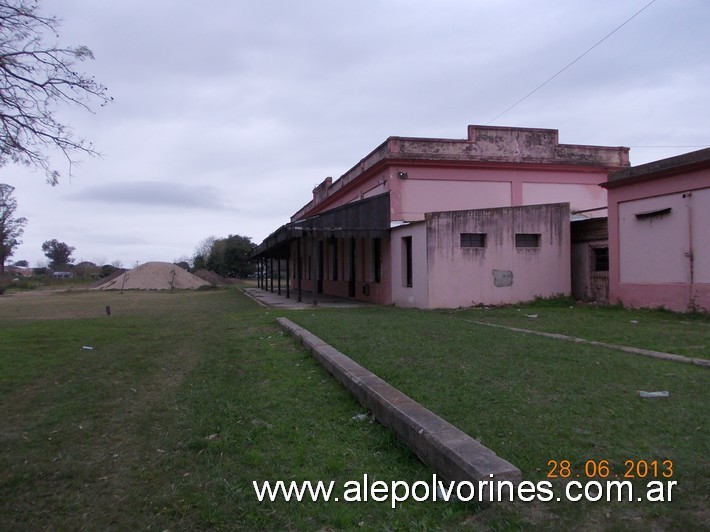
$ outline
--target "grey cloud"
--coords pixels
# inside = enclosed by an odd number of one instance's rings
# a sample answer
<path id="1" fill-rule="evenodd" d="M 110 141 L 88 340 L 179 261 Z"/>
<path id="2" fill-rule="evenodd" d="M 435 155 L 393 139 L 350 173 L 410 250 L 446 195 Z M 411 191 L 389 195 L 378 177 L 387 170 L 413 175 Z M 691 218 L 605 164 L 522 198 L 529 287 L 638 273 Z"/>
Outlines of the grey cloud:
<path id="1" fill-rule="evenodd" d="M 174 183 L 154 181 L 132 181 L 134 182 L 115 183 L 90 187 L 76 194 L 71 194 L 68 198 L 75 201 L 84 201 L 114 204 L 204 209 L 224 209 L 228 207 L 221 201 L 217 190 L 213 187 L 206 185 L 187 185 L 179 183 Z"/>
<path id="2" fill-rule="evenodd" d="M 38 256 L 42 239 L 62 237 L 90 257 L 106 233 L 119 226 L 132 237 L 124 248 L 119 238 L 99 253 L 125 260 L 168 260 L 191 251 L 192 246 L 209 235 L 246 234 L 259 242 L 311 198 L 311 188 L 329 175 L 337 178 L 390 135 L 463 138 L 468 124 L 484 124 L 540 84 L 649 2 L 602 0 L 596 2 L 447 0 L 443 2 L 268 2 L 217 0 L 207 3 L 166 0 L 106 2 L 67 0 L 42 7 L 63 19 L 60 35 L 67 44 L 87 44 L 97 56 L 83 67 L 108 87 L 116 102 L 94 114 L 68 109 L 65 116 L 78 135 L 93 141 L 105 158 L 83 160 L 72 181 L 49 191 L 39 176 L 26 177 L 39 187 L 22 186 L 16 169 L 8 167 L 5 180 L 17 186 L 21 209 L 31 222 L 19 255 Z M 658 1 L 543 88 L 494 122 L 498 125 L 556 128 L 565 143 L 628 145 L 697 145 L 707 141 L 710 36 L 706 29 L 710 6 L 707 0 Z M 673 154 L 632 148 L 632 161 L 636 164 Z M 162 224 L 181 228 L 168 248 Z M 131 250 L 138 237 L 146 243 Z"/>

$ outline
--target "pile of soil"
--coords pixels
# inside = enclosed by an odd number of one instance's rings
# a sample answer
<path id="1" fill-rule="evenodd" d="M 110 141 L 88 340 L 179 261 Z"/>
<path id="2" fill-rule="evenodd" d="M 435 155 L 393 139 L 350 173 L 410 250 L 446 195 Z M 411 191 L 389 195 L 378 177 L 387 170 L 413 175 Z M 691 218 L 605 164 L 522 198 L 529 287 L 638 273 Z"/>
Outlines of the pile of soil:
<path id="1" fill-rule="evenodd" d="M 186 270 L 173 264 L 165 262 L 147 262 L 112 279 L 105 282 L 96 288 L 100 290 L 115 290 L 132 289 L 153 290 L 176 289 L 194 289 L 204 286 L 210 285 L 210 283 L 190 273 Z"/>
<path id="2" fill-rule="evenodd" d="M 113 273 L 108 276 L 103 278 L 92 284 L 91 289 L 95 289 L 99 287 L 104 284 L 107 284 L 108 282 L 113 280 L 127 271 L 126 269 L 122 268 L 117 268 Z"/>
<path id="3" fill-rule="evenodd" d="M 194 275 L 216 286 L 229 284 L 233 284 L 231 279 L 226 278 L 212 271 L 201 269 L 194 272 Z"/>

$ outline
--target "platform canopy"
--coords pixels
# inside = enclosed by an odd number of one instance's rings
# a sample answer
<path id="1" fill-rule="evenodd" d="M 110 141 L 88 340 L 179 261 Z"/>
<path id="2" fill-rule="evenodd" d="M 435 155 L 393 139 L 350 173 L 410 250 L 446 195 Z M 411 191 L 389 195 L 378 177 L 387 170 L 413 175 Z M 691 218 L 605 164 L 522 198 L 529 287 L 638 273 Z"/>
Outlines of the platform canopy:
<path id="1" fill-rule="evenodd" d="M 258 246 L 252 252 L 250 258 L 254 260 L 266 258 L 285 259 L 289 257 L 290 242 L 296 239 L 308 236 L 318 238 L 380 238 L 389 236 L 390 226 L 390 200 L 388 193 L 350 203 L 301 220 L 297 220 L 284 225 L 271 234 Z"/>

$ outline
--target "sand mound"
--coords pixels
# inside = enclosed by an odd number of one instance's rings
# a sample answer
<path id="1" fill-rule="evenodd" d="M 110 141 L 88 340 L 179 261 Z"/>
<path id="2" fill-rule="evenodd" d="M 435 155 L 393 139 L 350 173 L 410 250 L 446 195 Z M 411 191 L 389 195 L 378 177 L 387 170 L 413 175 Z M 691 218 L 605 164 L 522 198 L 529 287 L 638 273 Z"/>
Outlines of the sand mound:
<path id="1" fill-rule="evenodd" d="M 150 290 L 177 289 L 194 289 L 211 284 L 210 283 L 173 264 L 165 262 L 148 262 L 122 274 L 115 278 L 100 285 L 96 289 L 107 290 L 137 289 Z"/>
<path id="2" fill-rule="evenodd" d="M 113 273 L 106 277 L 100 279 L 91 285 L 91 289 L 95 289 L 103 285 L 108 283 L 113 280 L 127 271 L 128 270 L 121 268 L 117 268 Z"/>
<path id="3" fill-rule="evenodd" d="M 223 285 L 230 284 L 230 280 L 225 278 L 218 274 L 214 272 L 205 269 L 201 269 L 194 272 L 194 275 L 214 285 Z"/>

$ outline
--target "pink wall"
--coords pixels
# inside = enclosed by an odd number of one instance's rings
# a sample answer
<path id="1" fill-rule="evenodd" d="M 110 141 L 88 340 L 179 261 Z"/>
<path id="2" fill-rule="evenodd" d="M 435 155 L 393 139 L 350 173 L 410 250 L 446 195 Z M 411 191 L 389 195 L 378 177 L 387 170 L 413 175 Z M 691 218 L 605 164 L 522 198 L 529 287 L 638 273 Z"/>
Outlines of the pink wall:
<path id="1" fill-rule="evenodd" d="M 428 303 L 430 308 L 446 308 L 467 307 L 479 304 L 502 304 L 530 300 L 538 296 L 545 297 L 570 293 L 571 287 L 569 206 L 565 204 L 544 205 L 441 213 L 435 213 L 427 217 L 429 292 Z M 541 235 L 539 248 L 516 248 L 516 233 L 532 233 Z M 485 247 L 475 248 L 461 246 L 461 233 L 486 234 Z"/>
<path id="2" fill-rule="evenodd" d="M 598 185 L 606 180 L 606 174 L 598 174 L 594 176 L 596 182 L 574 183 L 569 183 L 571 176 L 567 176 L 567 182 L 540 183 L 530 182 L 528 178 L 522 185 L 523 197 L 522 205 L 530 205 L 563 202 L 570 203 L 570 211 L 577 211 L 607 207 L 607 191 Z M 586 217 L 593 217 L 606 216 L 606 209 L 585 213 Z"/>
<path id="3" fill-rule="evenodd" d="M 690 260 L 686 254 L 689 250 L 689 226 L 687 198 L 681 193 L 676 193 L 622 202 L 618 206 L 619 238 L 623 245 L 619 250 L 619 279 L 621 283 L 690 283 Z M 670 207 L 671 213 L 645 218 L 636 218 L 638 213 L 657 211 Z"/>
<path id="4" fill-rule="evenodd" d="M 694 282 L 701 284 L 710 285 L 710 236 L 708 232 L 710 229 L 710 187 L 707 188 L 694 190 L 692 194 L 693 209 L 692 210 L 692 226 L 694 229 L 693 239 L 695 243 L 693 250 L 694 258 Z M 710 185 L 710 173 L 709 171 L 706 183 Z"/>
<path id="5" fill-rule="evenodd" d="M 308 213 L 310 215 L 321 211 L 321 206 L 327 210 L 378 194 L 389 191 L 391 199 L 391 221 L 423 221 L 425 213 L 434 212 L 561 202 L 569 202 L 572 210 L 592 209 L 606 206 L 606 191 L 598 186 L 608 178 L 605 170 L 593 172 L 570 169 L 541 169 L 537 166 L 521 165 L 517 168 L 504 167 L 500 168 L 485 167 L 473 168 L 400 165 L 386 168 L 363 180 L 352 183 L 331 200 Z M 400 172 L 406 174 L 406 178 L 399 177 Z M 603 211 L 596 215 L 604 215 Z"/>
<path id="6" fill-rule="evenodd" d="M 634 307 L 663 307 L 678 311 L 686 311 L 692 308 L 710 311 L 710 240 L 707 235 L 710 222 L 710 169 L 706 169 L 618 186 L 622 183 L 609 186 L 610 300 Z M 670 213 L 660 216 L 638 218 L 637 214 L 670 207 Z M 691 250 L 693 257 L 691 282 Z"/>
<path id="7" fill-rule="evenodd" d="M 291 256 L 295 261 L 297 246 L 301 245 L 302 268 L 301 289 L 310 292 L 313 288 L 313 278 L 322 285 L 322 293 L 340 297 L 349 297 L 350 285 L 350 238 L 336 238 L 336 246 L 331 246 L 328 239 L 323 240 L 323 274 L 321 278 L 317 259 L 314 266 L 312 259 L 311 237 L 307 237 L 293 242 L 291 246 Z M 380 304 L 389 304 L 391 300 L 390 283 L 390 266 L 389 239 L 383 238 L 380 243 L 380 281 L 376 282 L 373 263 L 376 259 L 374 254 L 373 239 L 367 238 L 356 238 L 355 243 L 355 299 Z M 296 290 L 298 272 L 296 264 L 291 264 L 291 289 Z M 317 245 L 315 253 L 319 253 Z"/>
<path id="8" fill-rule="evenodd" d="M 408 221 L 423 220 L 426 213 L 435 212 L 563 202 L 571 203 L 571 210 L 583 210 L 605 207 L 607 203 L 606 191 L 597 185 L 606 181 L 607 173 L 602 168 L 596 171 L 552 168 L 542 169 L 538 166 L 521 164 L 517 168 L 483 166 L 475 168 L 441 167 L 398 167 L 399 171 L 406 172 L 408 178 L 390 180 L 391 184 L 398 184 L 399 202 L 392 209 L 392 219 Z M 594 215 L 605 215 L 605 211 L 599 211 Z"/>
<path id="9" fill-rule="evenodd" d="M 479 181 L 466 181 L 446 180 L 442 179 L 409 179 L 402 184 L 401 212 L 393 213 L 394 219 L 409 221 L 423 221 L 427 212 L 434 212 L 506 206 L 511 204 L 511 187 L 509 182 Z"/>
<path id="10" fill-rule="evenodd" d="M 428 308 L 428 283 L 426 239 L 426 227 L 424 222 L 402 225 L 391 230 L 391 291 L 392 303 L 396 306 L 418 308 Z M 406 273 L 405 254 L 403 238 L 412 237 L 412 262 L 413 270 L 411 287 L 406 286 Z"/>

